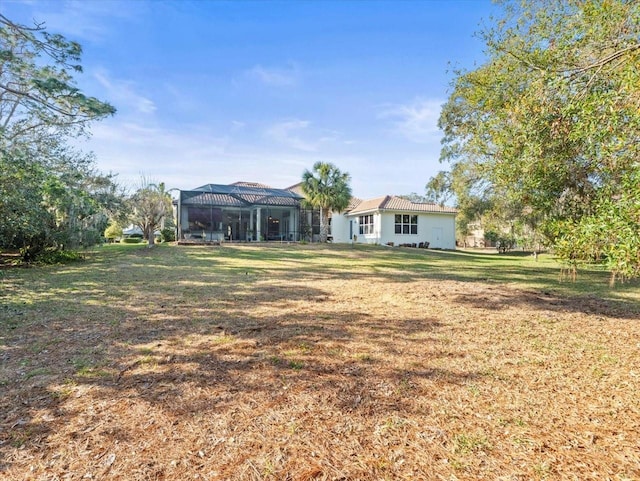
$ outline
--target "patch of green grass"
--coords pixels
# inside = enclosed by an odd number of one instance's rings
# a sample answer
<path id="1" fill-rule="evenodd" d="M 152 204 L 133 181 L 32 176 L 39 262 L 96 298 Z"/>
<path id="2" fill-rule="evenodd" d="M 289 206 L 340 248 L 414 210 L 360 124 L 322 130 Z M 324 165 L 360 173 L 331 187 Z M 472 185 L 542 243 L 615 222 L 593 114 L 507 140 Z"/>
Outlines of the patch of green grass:
<path id="1" fill-rule="evenodd" d="M 72 366 L 75 370 L 75 375 L 80 377 L 89 378 L 96 378 L 109 376 L 111 374 L 109 372 L 103 369 L 101 364 L 95 361 L 88 359 L 84 357 L 74 357 L 71 361 Z"/>
<path id="2" fill-rule="evenodd" d="M 270 356 L 269 358 L 269 362 L 274 365 L 279 365 L 282 363 L 282 359 L 280 357 L 276 356 Z"/>
<path id="3" fill-rule="evenodd" d="M 153 366 L 157 365 L 157 360 L 154 356 L 150 355 L 145 355 L 138 359 L 139 364 L 142 365 Z"/>
<path id="4" fill-rule="evenodd" d="M 467 464 L 465 463 L 461 460 L 455 457 L 453 457 L 448 460 L 449 464 L 454 470 L 459 471 L 465 470 L 467 468 Z"/>
<path id="5" fill-rule="evenodd" d="M 225 334 L 213 337 L 212 342 L 216 344 L 223 345 L 232 343 L 236 340 L 234 336 L 232 335 L 226 334 Z"/>
<path id="6" fill-rule="evenodd" d="M 407 422 L 406 420 L 397 416 L 391 416 L 385 420 L 381 425 L 376 426 L 375 432 L 379 435 L 383 435 L 393 433 L 403 429 L 404 426 L 406 426 Z"/>
<path id="7" fill-rule="evenodd" d="M 360 353 L 357 353 L 352 356 L 357 360 L 362 362 L 369 363 L 374 361 L 374 357 L 369 353 L 364 352 Z"/>
<path id="8" fill-rule="evenodd" d="M 296 370 L 300 370 L 303 369 L 304 365 L 304 362 L 296 360 L 291 360 L 290 362 L 289 360 L 288 366 L 292 369 Z"/>
<path id="9" fill-rule="evenodd" d="M 29 347 L 29 349 L 32 353 L 37 354 L 47 350 L 51 346 L 60 343 L 60 338 L 53 338 L 51 339 L 42 340 L 32 343 Z"/>
<path id="10" fill-rule="evenodd" d="M 344 353 L 342 349 L 338 348 L 329 348 L 324 351 L 326 355 L 330 356 L 331 357 L 341 357 L 343 354 Z"/>
<path id="11" fill-rule="evenodd" d="M 491 450 L 491 445 L 487 438 L 483 434 L 475 433 L 457 433 L 452 440 L 454 454 L 461 454 L 466 455 L 482 451 L 487 451 Z"/>
<path id="12" fill-rule="evenodd" d="M 533 470 L 537 477 L 542 480 L 546 479 L 550 477 L 552 473 L 551 465 L 550 461 L 545 461 L 537 463 L 533 466 Z M 623 477 L 619 479 L 624 479 Z"/>
<path id="13" fill-rule="evenodd" d="M 52 373 L 52 370 L 48 368 L 42 367 L 41 368 L 37 368 L 30 371 L 25 374 L 25 379 L 29 379 L 36 376 L 43 375 L 48 375 Z"/>
<path id="14" fill-rule="evenodd" d="M 480 395 L 480 391 L 477 385 L 475 384 L 470 384 L 466 387 L 473 396 L 474 397 L 479 397 Z"/>
<path id="15" fill-rule="evenodd" d="M 53 396 L 60 399 L 64 399 L 70 396 L 77 389 L 77 384 L 75 380 L 70 378 L 65 379 L 63 384 L 56 389 L 51 392 Z"/>

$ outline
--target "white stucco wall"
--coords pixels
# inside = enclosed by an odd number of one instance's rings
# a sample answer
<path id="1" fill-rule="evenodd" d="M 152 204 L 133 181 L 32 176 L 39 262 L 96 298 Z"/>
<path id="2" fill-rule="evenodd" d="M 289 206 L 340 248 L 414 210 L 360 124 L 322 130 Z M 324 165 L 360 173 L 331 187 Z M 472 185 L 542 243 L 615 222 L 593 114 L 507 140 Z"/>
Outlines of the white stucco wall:
<path id="1" fill-rule="evenodd" d="M 348 218 L 342 213 L 332 213 L 331 218 L 331 233 L 334 243 L 349 243 L 352 241 L 350 237 L 350 222 L 352 223 L 353 233 L 357 234 L 356 229 L 357 225 L 352 219 Z"/>
<path id="2" fill-rule="evenodd" d="M 357 237 L 357 243 L 380 244 L 385 244 L 392 242 L 396 245 L 411 243 L 429 242 L 429 248 L 455 249 L 455 216 L 451 214 L 425 213 L 418 214 L 418 234 L 395 234 L 395 214 L 406 214 L 415 215 L 415 213 L 401 212 L 378 212 L 374 214 L 374 232 L 370 234 L 359 234 L 358 216 L 346 216 L 342 214 L 332 214 L 332 228 L 333 242 L 340 243 L 353 242 L 349 237 L 349 221 L 353 222 L 353 232 Z"/>

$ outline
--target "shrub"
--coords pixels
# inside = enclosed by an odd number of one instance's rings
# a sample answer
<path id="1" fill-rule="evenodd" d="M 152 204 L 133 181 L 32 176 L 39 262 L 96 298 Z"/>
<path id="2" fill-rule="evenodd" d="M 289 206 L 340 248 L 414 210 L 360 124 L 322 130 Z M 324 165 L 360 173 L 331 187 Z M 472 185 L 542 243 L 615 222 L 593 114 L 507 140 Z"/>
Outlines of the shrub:
<path id="1" fill-rule="evenodd" d="M 83 260 L 85 259 L 79 252 L 71 250 L 44 249 L 37 257 L 37 262 L 44 264 L 61 264 Z"/>
<path id="2" fill-rule="evenodd" d="M 123 230 L 121 226 L 120 226 L 116 223 L 111 223 L 107 228 L 104 233 L 104 237 L 105 237 L 111 241 L 115 240 L 116 238 L 120 238 L 123 234 Z"/>
<path id="3" fill-rule="evenodd" d="M 83 232 L 82 236 L 82 240 L 81 244 L 86 247 L 93 246 L 102 243 L 103 238 L 99 231 L 92 229 L 88 229 Z"/>
<path id="4" fill-rule="evenodd" d="M 161 238 L 163 242 L 171 242 L 175 241 L 175 232 L 173 228 L 165 228 L 161 230 Z"/>
<path id="5" fill-rule="evenodd" d="M 121 239 L 121 243 L 130 244 L 137 244 L 142 242 L 142 237 L 132 236 L 130 237 L 129 237 Z"/>

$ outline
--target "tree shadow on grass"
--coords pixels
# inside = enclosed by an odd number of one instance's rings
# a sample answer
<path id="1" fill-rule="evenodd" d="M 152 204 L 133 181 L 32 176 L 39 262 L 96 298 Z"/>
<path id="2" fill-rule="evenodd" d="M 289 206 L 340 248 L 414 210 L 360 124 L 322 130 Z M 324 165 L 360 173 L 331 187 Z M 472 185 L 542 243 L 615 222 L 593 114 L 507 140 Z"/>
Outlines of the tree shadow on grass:
<path id="1" fill-rule="evenodd" d="M 300 390 L 322 394 L 324 401 L 340 411 L 359 409 L 367 416 L 379 416 L 387 409 L 397 409 L 402 403 L 392 389 L 398 375 L 390 363 L 374 357 L 362 357 L 344 349 L 354 338 L 378 351 L 388 351 L 395 356 L 395 342 L 410 340 L 415 333 L 434 333 L 439 324 L 433 319 L 400 319 L 393 325 L 360 313 L 324 311 L 322 302 L 314 313 L 274 315 L 266 318 L 238 309 L 221 318 L 218 312 L 202 317 L 210 319 L 194 322 L 188 315 L 188 309 L 164 321 L 148 320 L 127 309 L 110 307 L 107 312 L 89 308 L 95 299 L 84 299 L 71 318 L 54 316 L 56 312 L 74 301 L 73 293 L 30 305 L 29 313 L 35 315 L 48 308 L 51 319 L 19 327 L 7 344 L 12 348 L 2 361 L 10 368 L 40 351 L 42 362 L 34 360 L 28 368 L 32 372 L 46 365 L 48 373 L 29 376 L 29 371 L 16 372 L 5 384 L 6 389 L 0 397 L 2 409 L 2 434 L 0 448 L 7 471 L 18 447 L 22 453 L 39 452 L 51 436 L 75 426 L 70 438 L 75 442 L 103 439 L 126 444 L 133 435 L 128 427 L 119 426 L 118 417 L 105 418 L 92 412 L 94 406 L 124 402 L 141 403 L 172 416 L 178 423 L 189 420 L 192 415 L 219 415 L 231 412 L 237 402 L 247 402 L 245 396 L 287 405 Z M 293 287 L 272 291 L 268 301 L 302 299 L 309 302 L 327 297 L 326 291 Z M 267 298 L 247 292 L 240 304 L 266 302 Z M 458 375 L 441 369 L 431 373 L 457 383 Z M 107 320 L 114 317 L 128 320 L 109 325 Z M 402 373 L 403 379 L 409 379 L 414 375 L 410 371 Z M 415 376 L 426 376 L 425 371 L 417 368 Z"/>
<path id="2" fill-rule="evenodd" d="M 457 303 L 479 309 L 498 311 L 506 309 L 519 308 L 538 311 L 567 312 L 580 313 L 588 315 L 603 316 L 621 319 L 635 319 L 640 320 L 640 305 L 624 300 L 612 299 L 604 299 L 593 295 L 571 296 L 563 296 L 544 290 L 539 291 L 529 290 L 501 289 L 498 285 L 489 290 L 479 293 L 470 293 L 458 294 L 452 299 Z"/>
<path id="3" fill-rule="evenodd" d="M 90 414 L 93 405 L 131 398 L 180 418 L 190 413 L 212 413 L 217 409 L 230 409 L 234 399 L 246 393 L 287 402 L 287 386 L 321 392 L 336 409 L 345 409 L 359 385 L 351 383 L 357 371 L 359 380 L 372 369 L 393 377 L 389 365 L 343 350 L 357 335 L 359 341 L 395 355 L 394 341 L 424 330 L 430 332 L 439 326 L 434 320 L 399 318 L 394 325 L 352 309 L 341 312 L 323 309 L 331 292 L 286 281 L 297 273 L 274 271 L 265 283 L 264 277 L 248 274 L 246 269 L 193 270 L 174 272 L 149 255 L 150 262 L 139 267 L 120 270 L 105 265 L 100 271 L 88 266 L 71 266 L 49 271 L 51 276 L 18 279 L 10 285 L 14 296 L 3 299 L 5 308 L 0 316 L 2 331 L 2 383 L 0 453 L 8 471 L 18 452 L 36 454 L 50 437 L 85 422 L 90 424 L 69 434 L 76 441 L 98 435 L 125 442 L 131 434 L 117 425 L 117 419 L 111 419 L 98 431 L 91 426 L 100 416 Z M 300 313 L 278 313 L 279 306 L 300 303 L 312 307 Z M 382 410 L 386 394 L 373 394 L 368 398 Z M 20 323 L 11 321 L 19 315 Z"/>
<path id="4" fill-rule="evenodd" d="M 422 395 L 431 384 L 458 386 L 477 381 L 484 375 L 471 369 L 442 367 L 461 353 L 437 342 L 436 335 L 442 326 L 437 318 L 399 313 L 395 318 L 363 311 L 357 303 L 336 309 L 325 305 L 334 293 L 312 285 L 317 276 L 338 282 L 346 279 L 373 282 L 407 282 L 442 279 L 447 274 L 427 263 L 402 270 L 416 255 L 401 255 L 374 265 L 382 271 L 372 272 L 358 265 L 360 253 L 338 249 L 338 254 L 355 258 L 353 267 L 345 270 L 306 263 L 307 249 L 293 256 L 282 249 L 232 249 L 209 256 L 205 250 L 148 250 L 120 255 L 115 260 L 53 269 L 27 270 L 7 281 L 0 318 L 1 339 L 0 454 L 8 470 L 19 451 L 35 456 L 50 438 L 74 425 L 70 438 L 89 441 L 96 434 L 95 423 L 104 423 L 98 434 L 105 438 L 126 442 L 133 432 L 129 426 L 123 428 L 117 415 L 107 418 L 91 413 L 94 405 L 129 402 L 165 413 L 178 422 L 188 421 L 190 415 L 231 416 L 239 404 L 255 402 L 264 407 L 299 402 L 299 396 L 306 393 L 310 400 L 344 413 L 353 412 L 372 418 L 409 408 L 411 396 Z M 591 306 L 543 292 L 493 288 L 479 294 L 455 293 L 454 302 L 479 308 L 498 309 L 519 305 L 542 310 L 563 310 L 625 315 L 627 305 L 596 300 Z M 451 281 L 471 281 L 463 273 L 451 274 Z M 329 262 L 334 251 L 319 251 Z M 365 256 L 380 255 L 375 249 L 368 249 Z M 391 276 L 384 269 L 403 271 Z"/>

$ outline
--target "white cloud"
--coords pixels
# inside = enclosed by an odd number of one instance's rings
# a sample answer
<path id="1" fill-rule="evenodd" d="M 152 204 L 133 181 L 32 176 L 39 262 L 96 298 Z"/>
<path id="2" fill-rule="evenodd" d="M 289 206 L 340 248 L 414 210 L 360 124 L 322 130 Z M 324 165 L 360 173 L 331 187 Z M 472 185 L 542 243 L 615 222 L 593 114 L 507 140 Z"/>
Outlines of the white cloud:
<path id="1" fill-rule="evenodd" d="M 115 105 L 118 110 L 124 111 L 124 113 L 145 114 L 153 114 L 157 109 L 155 103 L 150 99 L 137 92 L 135 84 L 129 81 L 110 79 L 108 73 L 103 70 L 94 72 L 93 76 L 107 92 L 107 96 Z"/>
<path id="2" fill-rule="evenodd" d="M 191 189 L 207 183 L 227 184 L 237 181 L 253 181 L 283 188 L 299 183 L 305 169 L 311 169 L 315 161 L 332 162 L 343 171 L 351 174 L 354 195 L 361 198 L 371 198 L 387 194 L 403 194 L 423 191 L 425 182 L 437 169 L 437 160 L 431 163 L 427 160 L 432 156 L 422 152 L 431 149 L 429 145 L 415 145 L 416 155 L 404 155 L 385 143 L 365 152 L 359 150 L 347 152 L 339 148 L 340 142 L 330 144 L 335 150 L 301 150 L 279 143 L 260 145 L 236 137 L 228 132 L 218 133 L 211 128 L 192 124 L 184 124 L 162 127 L 144 124 L 139 121 L 124 121 L 116 117 L 92 125 L 93 137 L 84 145 L 77 145 L 84 150 L 94 150 L 97 161 L 96 166 L 100 171 L 117 173 L 119 182 L 132 190 L 139 184 L 141 175 L 166 184 L 168 188 Z M 289 137 L 304 133 L 310 136 L 313 132 L 313 123 L 295 118 L 278 124 Z"/>
<path id="3" fill-rule="evenodd" d="M 217 135 L 214 131 L 194 125 L 182 125 L 178 128 L 150 126 L 141 123 L 112 118 L 92 125 L 93 136 L 83 145 L 77 145 L 81 149 L 94 151 L 97 159 L 96 167 L 101 171 L 118 173 L 118 182 L 132 190 L 139 184 L 141 175 L 166 183 L 168 188 L 190 189 L 208 183 L 218 183 L 225 184 L 237 181 L 255 181 L 282 188 L 299 183 L 305 169 L 310 169 L 316 161 L 334 162 L 343 170 L 353 173 L 370 168 L 370 159 L 337 153 L 327 153 L 305 150 L 294 150 L 288 145 L 277 144 L 265 146 L 256 146 L 225 135 Z M 294 131 L 308 129 L 311 123 L 301 120 L 293 120 L 279 123 L 284 126 L 282 132 L 288 132 L 287 123 Z M 365 191 L 357 194 L 367 196 Z"/>
<path id="4" fill-rule="evenodd" d="M 193 126 L 186 126 L 180 131 L 167 127 L 163 128 L 115 118 L 96 123 L 92 127 L 92 136 L 83 150 L 93 150 L 96 155 L 98 168 L 103 172 L 111 171 L 119 174 L 120 181 L 130 187 L 139 181 L 140 173 L 169 184 L 181 183 L 170 187 L 191 188 L 210 181 L 209 176 L 215 176 L 218 169 L 214 166 L 225 159 L 229 139 L 224 136 L 217 136 L 212 132 L 203 130 Z M 183 182 L 185 178 L 189 179 L 189 183 Z"/>
<path id="5" fill-rule="evenodd" d="M 312 128 L 312 124 L 309 120 L 294 119 L 276 122 L 264 130 L 264 136 L 282 146 L 299 151 L 306 152 L 316 152 L 345 145 L 346 141 L 341 140 L 342 134 L 338 131 L 329 129 L 317 128 Z"/>
<path id="6" fill-rule="evenodd" d="M 269 138 L 281 144 L 294 149 L 309 152 L 313 152 L 317 151 L 318 146 L 316 142 L 305 140 L 299 135 L 309 127 L 310 122 L 305 120 L 294 119 L 280 122 L 273 125 L 266 130 L 265 135 Z"/>
<path id="7" fill-rule="evenodd" d="M 440 100 L 432 100 L 416 99 L 412 103 L 406 104 L 394 104 L 386 105 L 378 117 L 382 119 L 391 119 L 393 123 L 393 132 L 413 142 L 420 143 L 426 143 L 438 140 L 441 134 L 437 124 L 443 102 Z"/>
<path id="8" fill-rule="evenodd" d="M 246 72 L 247 76 L 257 80 L 266 85 L 274 87 L 289 87 L 297 85 L 299 81 L 299 69 L 293 64 L 286 68 L 268 68 L 258 64 Z"/>
<path id="9" fill-rule="evenodd" d="M 236 120 L 232 120 L 231 123 L 231 130 L 234 131 L 238 131 L 243 130 L 246 126 L 246 122 L 244 122 Z"/>

